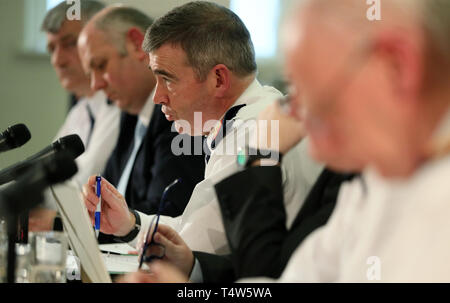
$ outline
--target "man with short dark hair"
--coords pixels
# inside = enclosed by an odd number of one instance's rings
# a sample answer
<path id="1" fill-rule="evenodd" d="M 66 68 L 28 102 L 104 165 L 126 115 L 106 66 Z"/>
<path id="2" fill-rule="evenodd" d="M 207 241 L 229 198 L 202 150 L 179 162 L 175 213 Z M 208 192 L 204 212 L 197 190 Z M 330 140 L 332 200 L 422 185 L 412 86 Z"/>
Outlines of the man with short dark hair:
<path id="1" fill-rule="evenodd" d="M 124 6 L 112 6 L 98 13 L 85 27 L 80 35 L 78 46 L 84 69 L 90 76 L 92 90 L 102 90 L 123 111 L 120 132 L 117 146 L 110 158 L 104 173 L 102 182 L 115 185 L 118 190 L 117 195 L 126 198 L 127 204 L 122 205 L 130 216 L 134 218 L 127 208 L 147 214 L 157 213 L 165 188 L 177 178 L 183 181 L 167 195 L 168 201 L 162 210 L 162 214 L 172 217 L 180 215 L 184 210 L 194 187 L 203 178 L 204 164 L 202 155 L 175 155 L 172 150 L 172 141 L 178 134 L 171 131 L 172 123 L 166 120 L 159 105 L 154 105 L 152 99 L 156 82 L 153 74 L 148 68 L 148 56 L 141 48 L 145 30 L 154 22 L 151 18 L 139 10 Z M 111 195 L 111 191 L 107 191 L 101 195 L 105 202 Z M 102 224 L 102 231 L 111 234 L 108 230 L 107 224 Z M 101 236 L 102 243 L 113 239 Z M 88 181 L 96 180 L 93 175 Z M 183 136 L 189 141 L 191 137 Z M 120 241 L 127 241 L 126 237 Z M 115 234 L 119 237 L 125 235 Z"/>
<path id="2" fill-rule="evenodd" d="M 183 214 L 176 218 L 161 217 L 161 223 L 169 224 L 177 230 L 192 249 L 219 254 L 227 254 L 229 249 L 213 184 L 242 168 L 238 160 L 238 152 L 242 151 L 242 156 L 250 155 L 247 136 L 256 137 L 256 130 L 246 123 L 254 121 L 260 111 L 281 97 L 281 93 L 273 88 L 262 86 L 256 79 L 256 68 L 254 51 L 249 32 L 239 17 L 227 8 L 210 2 L 199 1 L 186 4 L 175 9 L 156 21 L 147 31 L 143 45 L 145 52 L 149 53 L 149 66 L 155 75 L 157 82 L 153 99 L 155 103 L 162 106 L 162 110 L 168 120 L 175 121 L 175 126 L 180 133 L 204 136 L 204 148 L 207 153 L 206 159 L 205 180 L 197 185 Z M 306 154 L 307 141 L 304 141 L 283 157 L 283 193 L 285 197 L 285 207 L 288 214 L 286 225 L 290 226 L 305 197 L 323 167 L 312 161 Z M 131 244 L 136 245 L 138 233 L 145 234 L 153 217 L 140 214 L 131 215 L 123 205 L 127 204 L 120 195 L 114 194 L 105 199 L 102 195 L 103 202 L 114 207 L 111 211 L 107 210 L 101 215 L 109 223 L 107 232 L 132 238 Z M 98 201 L 92 189 L 94 179 L 85 186 L 85 204 L 92 214 Z M 302 128 L 296 124 L 290 131 L 302 134 Z M 112 187 L 107 186 L 114 193 L 118 192 Z M 139 228 L 135 223 L 140 221 Z"/>

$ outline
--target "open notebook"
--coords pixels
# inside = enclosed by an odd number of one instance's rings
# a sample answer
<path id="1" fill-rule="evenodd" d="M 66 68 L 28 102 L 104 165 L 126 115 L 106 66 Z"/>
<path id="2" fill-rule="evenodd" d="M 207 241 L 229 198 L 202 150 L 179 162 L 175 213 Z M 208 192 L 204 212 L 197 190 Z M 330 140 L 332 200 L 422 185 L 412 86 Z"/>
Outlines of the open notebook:
<path id="1" fill-rule="evenodd" d="M 50 188 L 57 203 L 58 210 L 62 218 L 64 228 L 68 235 L 70 245 L 75 254 L 79 259 L 84 272 L 90 282 L 97 283 L 110 283 L 111 279 L 109 273 L 120 273 L 133 271 L 137 271 L 137 256 L 125 256 L 125 257 L 114 255 L 102 255 L 86 208 L 83 201 L 80 190 L 76 183 L 72 182 L 67 182 Z"/>

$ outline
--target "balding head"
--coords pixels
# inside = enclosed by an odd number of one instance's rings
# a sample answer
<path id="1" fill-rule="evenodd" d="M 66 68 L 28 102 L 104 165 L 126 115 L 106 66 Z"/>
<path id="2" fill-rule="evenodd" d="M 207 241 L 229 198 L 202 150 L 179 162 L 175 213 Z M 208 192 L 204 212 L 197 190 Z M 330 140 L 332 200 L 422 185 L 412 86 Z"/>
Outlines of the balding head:
<path id="1" fill-rule="evenodd" d="M 148 56 L 142 49 L 145 29 L 152 24 L 152 19 L 143 13 L 133 8 L 122 6 L 113 6 L 103 10 L 93 17 L 83 29 L 78 40 L 78 47 L 84 70 L 91 76 L 91 87 L 95 90 L 104 90 L 110 99 L 114 101 L 121 109 L 133 114 L 139 114 L 155 85 L 155 79 L 152 73 L 148 68 Z"/>
<path id="2" fill-rule="evenodd" d="M 358 0 L 316 0 L 303 2 L 295 12 L 295 17 L 290 19 L 285 32 L 284 46 L 287 56 L 286 69 L 293 85 L 300 93 L 293 97 L 299 109 L 298 116 L 304 116 L 311 138 L 313 153 L 321 160 L 338 169 L 347 170 L 374 164 L 384 175 L 401 176 L 411 174 L 424 158 L 424 148 L 430 140 L 433 132 L 449 106 L 448 83 L 449 68 L 448 47 L 450 38 L 449 23 L 450 2 L 445 0 L 394 0 L 382 2 L 381 21 L 368 21 L 367 16 L 368 5 Z"/>
<path id="3" fill-rule="evenodd" d="M 106 35 L 110 43 L 114 43 L 121 54 L 126 55 L 125 42 L 127 33 L 131 28 L 135 28 L 144 34 L 148 27 L 152 26 L 153 19 L 137 9 L 121 5 L 114 5 L 103 10 L 92 18 L 91 22 L 87 23 L 87 31 L 94 30 L 94 29 L 102 31 Z"/>

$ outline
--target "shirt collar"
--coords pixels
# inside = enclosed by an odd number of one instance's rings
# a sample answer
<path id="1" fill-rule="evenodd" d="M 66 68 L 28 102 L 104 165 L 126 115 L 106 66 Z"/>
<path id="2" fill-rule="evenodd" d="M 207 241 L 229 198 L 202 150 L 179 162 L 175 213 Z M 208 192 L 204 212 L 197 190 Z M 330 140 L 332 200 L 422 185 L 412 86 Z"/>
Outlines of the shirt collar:
<path id="1" fill-rule="evenodd" d="M 153 89 L 153 90 L 149 95 L 145 104 L 138 116 L 138 117 L 142 124 L 146 126 L 147 127 L 149 126 L 150 120 L 153 113 L 154 107 L 153 98 L 155 91 L 155 89 Z"/>
<path id="2" fill-rule="evenodd" d="M 77 102 L 84 101 L 87 107 L 88 105 L 94 117 L 97 117 L 102 108 L 107 101 L 106 95 L 105 95 L 103 91 L 97 91 L 91 96 L 87 97 L 83 97 Z"/>
<path id="3" fill-rule="evenodd" d="M 206 136 L 207 138 L 214 137 L 219 129 L 221 128 L 222 122 L 223 119 L 230 109 L 237 106 L 242 105 L 247 105 L 255 102 L 259 100 L 253 96 L 255 96 L 257 91 L 262 87 L 258 80 L 255 77 L 255 79 L 238 98 L 227 110 L 220 118 L 220 119 L 215 125 L 212 129 L 210 133 Z"/>
<path id="4" fill-rule="evenodd" d="M 259 99 L 259 92 L 262 86 L 256 78 L 245 90 L 237 99 L 233 104 L 225 113 L 220 119 L 214 126 L 211 131 L 206 137 L 206 141 L 207 147 L 210 151 L 216 147 L 219 142 L 215 142 L 216 137 L 222 132 L 223 124 L 224 123 L 223 119 L 225 118 L 232 108 L 237 107 L 241 108 L 247 105 L 257 102 Z M 235 119 L 237 115 L 235 112 L 232 119 Z M 225 132 L 220 139 L 226 136 Z M 229 129 L 225 130 L 229 132 Z"/>

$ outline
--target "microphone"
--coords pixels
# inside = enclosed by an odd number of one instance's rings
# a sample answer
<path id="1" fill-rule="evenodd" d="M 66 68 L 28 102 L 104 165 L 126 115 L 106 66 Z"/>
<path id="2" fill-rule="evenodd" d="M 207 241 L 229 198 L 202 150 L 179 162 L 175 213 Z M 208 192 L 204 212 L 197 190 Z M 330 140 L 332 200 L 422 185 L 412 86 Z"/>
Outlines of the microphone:
<path id="1" fill-rule="evenodd" d="M 24 162 L 33 161 L 42 158 L 59 151 L 65 150 L 69 152 L 69 155 L 72 155 L 72 158 L 75 159 L 82 154 L 85 150 L 84 144 L 78 135 L 74 134 L 60 138 L 39 152 L 31 156 L 24 160 Z"/>
<path id="2" fill-rule="evenodd" d="M 32 164 L 16 182 L 8 186 L 0 192 L 0 210 L 7 215 L 17 215 L 35 207 L 42 202 L 42 193 L 48 186 L 65 181 L 74 175 L 78 170 L 75 162 L 70 153 L 64 152 L 60 152 L 39 160 Z"/>
<path id="3" fill-rule="evenodd" d="M 77 167 L 71 154 L 65 152 L 53 154 L 33 163 L 28 169 L 14 184 L 10 185 L 0 192 L 0 214 L 7 219 L 8 239 L 7 270 L 7 280 L 10 284 L 15 282 L 15 272 L 16 266 L 15 245 L 18 232 L 21 238 L 24 234 L 28 234 L 28 211 L 34 208 L 43 201 L 43 191 L 49 186 L 66 180 L 74 175 L 77 171 Z M 19 218 L 25 214 L 26 222 L 24 226 L 18 224 Z M 27 243 L 26 237 L 22 238 Z"/>
<path id="4" fill-rule="evenodd" d="M 27 127 L 23 124 L 17 124 L 7 128 L 4 132 L 0 133 L 0 152 L 4 152 L 21 146 L 31 139 L 31 135 Z"/>
<path id="5" fill-rule="evenodd" d="M 0 171 L 0 185 L 7 183 L 15 179 L 25 172 L 35 161 L 39 160 L 64 151 L 73 159 L 75 159 L 84 152 L 84 145 L 82 141 L 78 135 L 74 134 L 75 135 L 69 135 L 61 138 L 34 155 L 24 160 L 10 166 Z"/>

